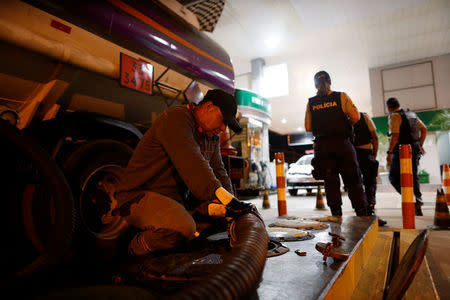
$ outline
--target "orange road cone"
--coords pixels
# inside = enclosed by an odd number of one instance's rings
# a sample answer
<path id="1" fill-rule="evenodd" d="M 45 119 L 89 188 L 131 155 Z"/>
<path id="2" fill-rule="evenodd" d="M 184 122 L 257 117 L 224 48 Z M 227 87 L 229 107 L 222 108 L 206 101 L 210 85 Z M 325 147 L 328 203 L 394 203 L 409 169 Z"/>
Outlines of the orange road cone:
<path id="1" fill-rule="evenodd" d="M 435 210 L 434 225 L 430 227 L 432 228 L 430 229 L 439 230 L 449 230 L 450 228 L 450 218 L 449 211 L 445 197 L 445 195 L 442 189 L 441 190 L 437 189 L 436 203 Z"/>
<path id="2" fill-rule="evenodd" d="M 325 210 L 325 207 L 323 198 L 323 194 L 322 194 L 320 186 L 318 186 L 316 198 L 316 209 L 321 210 Z"/>
<path id="3" fill-rule="evenodd" d="M 267 209 L 270 208 L 269 195 L 269 194 L 268 190 L 264 190 L 263 201 L 263 209 Z"/>
<path id="4" fill-rule="evenodd" d="M 443 180 L 442 184 L 447 204 L 448 205 L 450 205 L 450 168 L 448 164 L 444 164 L 443 167 Z"/>

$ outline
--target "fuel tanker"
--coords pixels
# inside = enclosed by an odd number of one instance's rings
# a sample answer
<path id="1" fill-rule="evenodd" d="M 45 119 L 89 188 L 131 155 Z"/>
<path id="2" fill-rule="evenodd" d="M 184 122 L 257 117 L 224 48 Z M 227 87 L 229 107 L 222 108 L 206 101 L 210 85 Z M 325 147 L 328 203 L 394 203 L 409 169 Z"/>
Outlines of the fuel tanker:
<path id="1" fill-rule="evenodd" d="M 12 286 L 23 286 L 23 280 L 37 279 L 40 274 L 70 257 L 77 256 L 79 244 L 86 245 L 86 235 L 93 246 L 117 239 L 121 232 L 119 226 L 113 226 L 105 231 L 92 216 L 91 207 L 96 198 L 104 196 L 104 185 L 115 183 L 126 165 L 137 143 L 156 117 L 167 107 L 200 101 L 208 89 L 217 88 L 234 93 L 234 73 L 230 58 L 226 51 L 204 32 L 192 7 L 206 1 L 68 0 L 32 0 L 28 1 L 6 0 L 0 2 L 0 105 L 3 171 L 8 179 L 2 183 L 9 216 L 3 225 L 9 228 L 6 238 L 15 241 L 5 249 L 4 260 L 9 262 L 3 271 L 4 282 Z M 242 282 L 230 288 L 233 296 L 243 295 L 256 286 L 263 268 L 267 249 L 267 238 L 264 227 L 260 221 L 250 215 L 241 219 L 235 227 L 237 239 L 241 246 L 235 248 L 231 256 L 253 262 L 247 271 L 242 271 Z M 229 281 L 238 262 L 231 260 L 209 279 Z M 191 290 L 195 294 L 203 294 L 214 287 L 214 282 L 209 284 L 205 281 L 202 285 L 204 290 Z M 229 298 L 230 291 L 223 291 L 223 298 Z M 216 5 L 223 5 L 223 1 L 209 1 Z M 222 294 L 216 291 L 216 300 Z"/>

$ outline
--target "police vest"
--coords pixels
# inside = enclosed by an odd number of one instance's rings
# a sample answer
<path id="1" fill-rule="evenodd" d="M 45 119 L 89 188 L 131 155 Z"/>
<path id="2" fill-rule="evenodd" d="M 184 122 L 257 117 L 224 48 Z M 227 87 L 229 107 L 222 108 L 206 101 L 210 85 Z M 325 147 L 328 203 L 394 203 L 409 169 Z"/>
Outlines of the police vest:
<path id="1" fill-rule="evenodd" d="M 352 129 L 351 124 L 346 114 L 343 112 L 341 104 L 341 92 L 333 92 L 327 96 L 316 96 L 309 99 L 309 106 L 311 117 L 312 132 L 315 137 L 324 136 L 338 136 L 346 138 L 352 136 Z"/>
<path id="2" fill-rule="evenodd" d="M 411 144 L 420 140 L 420 130 L 418 124 L 418 119 L 417 115 L 413 112 L 409 111 L 409 108 L 406 112 L 402 109 L 397 112 L 401 115 L 402 120 L 400 128 L 398 143 L 401 144 Z"/>
<path id="3" fill-rule="evenodd" d="M 367 124 L 363 113 L 360 113 L 360 120 L 356 123 L 353 125 L 355 138 L 354 141 L 354 145 L 357 146 L 368 144 L 371 142 L 373 138 L 371 133 Z"/>

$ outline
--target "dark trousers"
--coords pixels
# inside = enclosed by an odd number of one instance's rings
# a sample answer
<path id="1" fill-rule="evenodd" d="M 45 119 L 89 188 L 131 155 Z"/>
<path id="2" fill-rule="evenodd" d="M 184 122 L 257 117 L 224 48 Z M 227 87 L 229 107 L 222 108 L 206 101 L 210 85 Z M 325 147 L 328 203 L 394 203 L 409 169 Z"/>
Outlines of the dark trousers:
<path id="1" fill-rule="evenodd" d="M 354 147 L 348 138 L 336 137 L 320 137 L 315 139 L 314 150 L 315 157 L 323 173 L 327 203 L 330 208 L 341 208 L 342 202 L 340 187 L 340 181 L 339 174 L 340 174 L 346 187 L 348 187 L 348 195 L 351 201 L 353 207 L 356 211 L 367 208 L 367 202 L 362 185 L 361 178 L 361 174 Z"/>
<path id="2" fill-rule="evenodd" d="M 378 172 L 378 162 L 374 158 L 373 151 L 370 149 L 365 149 L 355 148 L 359 165 L 362 175 L 364 188 L 367 200 L 369 206 L 374 207 L 376 203 L 376 192 L 377 184 L 376 180 Z"/>
<path id="3" fill-rule="evenodd" d="M 413 177 L 414 193 L 416 200 L 416 205 L 423 205 L 422 198 L 422 194 L 420 190 L 420 185 L 418 175 L 418 167 L 420 158 L 422 154 L 420 145 L 417 141 L 416 143 L 411 144 L 412 152 L 412 169 Z M 392 163 L 390 166 L 389 175 L 389 179 L 392 186 L 396 189 L 399 194 L 401 194 L 400 166 L 399 145 L 397 144 L 394 149 L 392 156 Z"/>

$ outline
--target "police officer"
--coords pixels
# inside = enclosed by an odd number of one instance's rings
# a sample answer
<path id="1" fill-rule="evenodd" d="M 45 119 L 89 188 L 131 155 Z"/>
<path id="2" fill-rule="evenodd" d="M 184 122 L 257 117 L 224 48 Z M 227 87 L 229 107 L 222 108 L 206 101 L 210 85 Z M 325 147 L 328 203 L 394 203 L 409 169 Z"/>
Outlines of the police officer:
<path id="1" fill-rule="evenodd" d="M 410 110 L 404 111 L 400 106 L 399 101 L 395 98 L 389 98 L 386 103 L 389 113 L 389 126 L 391 137 L 388 151 L 387 152 L 387 162 L 390 166 L 389 175 L 389 180 L 398 193 L 401 193 L 399 144 L 407 144 L 411 145 L 412 153 L 412 165 L 414 193 L 416 199 L 415 206 L 415 212 L 416 216 L 422 216 L 423 214 L 421 208 L 423 204 L 419 181 L 417 171 L 420 158 L 425 152 L 423 148 L 423 144 L 425 140 L 427 132 L 427 128 L 414 112 L 408 111 Z"/>
<path id="2" fill-rule="evenodd" d="M 306 109 L 305 120 L 305 129 L 312 132 L 315 138 L 314 143 L 314 158 L 312 164 L 314 168 L 314 177 L 324 179 L 327 202 L 333 216 L 342 216 L 342 210 L 341 208 L 342 202 L 340 190 L 340 183 L 339 174 L 342 176 L 345 186 L 348 187 L 348 195 L 355 211 L 358 216 L 363 216 L 367 215 L 367 202 L 361 182 L 361 175 L 354 147 L 350 138 L 352 135 L 352 124 L 356 123 L 360 117 L 357 109 L 346 93 L 330 91 L 331 80 L 329 74 L 323 70 L 314 75 L 315 86 L 317 89 L 317 95 L 309 99 Z"/>
<path id="3" fill-rule="evenodd" d="M 376 160 L 378 148 L 378 137 L 376 133 L 376 128 L 373 122 L 370 118 L 367 113 L 360 112 L 360 120 L 354 124 L 354 143 L 357 157 L 363 179 L 364 188 L 368 204 L 368 215 L 375 215 L 376 193 L 376 189 L 377 185 L 376 178 L 378 174 L 378 170 L 379 162 Z M 378 224 L 383 227 L 386 223 L 385 220 L 378 218 Z"/>

